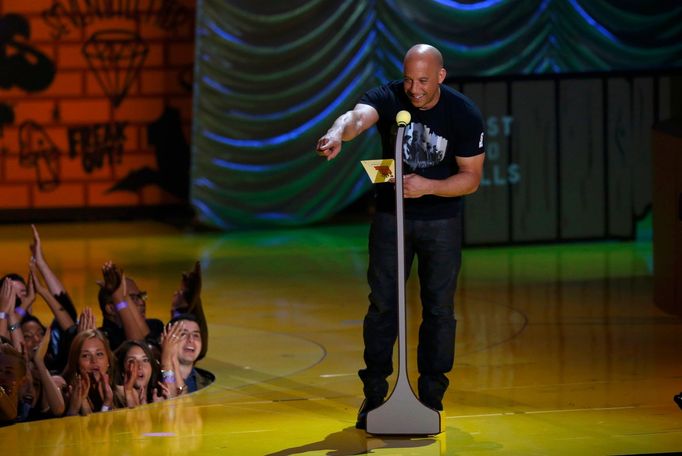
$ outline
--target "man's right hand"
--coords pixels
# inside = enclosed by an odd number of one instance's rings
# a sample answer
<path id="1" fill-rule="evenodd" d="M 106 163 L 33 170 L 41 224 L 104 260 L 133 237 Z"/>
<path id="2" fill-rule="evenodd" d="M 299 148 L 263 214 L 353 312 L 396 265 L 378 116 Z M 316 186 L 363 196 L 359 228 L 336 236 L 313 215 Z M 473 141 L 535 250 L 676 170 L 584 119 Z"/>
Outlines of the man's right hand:
<path id="1" fill-rule="evenodd" d="M 341 150 L 342 143 L 340 139 L 333 137 L 335 136 L 328 133 L 318 140 L 316 148 L 317 153 L 321 156 L 326 158 L 327 160 L 331 160 L 337 156 Z"/>
<path id="2" fill-rule="evenodd" d="M 326 134 L 318 140 L 316 147 L 317 154 L 331 161 L 340 153 L 343 141 L 350 141 L 356 137 L 368 128 L 375 124 L 379 119 L 378 113 L 374 107 L 364 104 L 357 104 L 354 109 L 343 114 L 335 120 L 333 124 Z"/>

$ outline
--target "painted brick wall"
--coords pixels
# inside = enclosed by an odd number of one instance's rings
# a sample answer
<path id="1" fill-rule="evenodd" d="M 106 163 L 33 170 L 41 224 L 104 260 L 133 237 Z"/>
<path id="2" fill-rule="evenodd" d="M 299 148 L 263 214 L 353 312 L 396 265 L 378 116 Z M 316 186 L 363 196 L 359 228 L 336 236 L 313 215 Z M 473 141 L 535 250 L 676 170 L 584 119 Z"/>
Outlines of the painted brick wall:
<path id="1" fill-rule="evenodd" d="M 195 0 L 0 0 L 0 211 L 21 209 L 34 210 L 123 206 L 140 207 L 176 204 L 186 201 L 188 188 L 192 71 L 194 56 L 194 30 Z"/>

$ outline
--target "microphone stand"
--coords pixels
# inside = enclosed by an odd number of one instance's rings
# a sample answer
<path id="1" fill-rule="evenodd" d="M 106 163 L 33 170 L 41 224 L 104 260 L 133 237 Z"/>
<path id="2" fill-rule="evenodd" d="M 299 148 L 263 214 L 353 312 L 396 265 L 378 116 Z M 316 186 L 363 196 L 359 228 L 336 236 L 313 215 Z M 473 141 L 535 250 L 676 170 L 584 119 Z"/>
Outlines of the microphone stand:
<path id="1" fill-rule="evenodd" d="M 368 412 L 367 419 L 367 432 L 371 434 L 404 435 L 433 435 L 441 432 L 441 417 L 439 412 L 423 404 L 419 401 L 410 385 L 407 373 L 406 309 L 405 300 L 405 268 L 404 235 L 403 180 L 403 156 L 402 152 L 405 126 L 409 121 L 410 117 L 408 112 L 402 111 L 397 115 L 398 126 L 395 149 L 395 179 L 397 238 L 396 237 L 397 259 L 398 324 L 399 362 L 396 385 L 387 400 L 379 407 Z"/>

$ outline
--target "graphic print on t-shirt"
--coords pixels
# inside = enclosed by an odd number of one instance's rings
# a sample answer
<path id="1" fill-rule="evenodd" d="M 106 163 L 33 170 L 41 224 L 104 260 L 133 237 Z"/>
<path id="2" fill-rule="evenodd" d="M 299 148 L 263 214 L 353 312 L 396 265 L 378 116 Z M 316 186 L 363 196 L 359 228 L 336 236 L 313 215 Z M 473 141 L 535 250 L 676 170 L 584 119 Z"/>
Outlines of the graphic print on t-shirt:
<path id="1" fill-rule="evenodd" d="M 413 122 L 406 126 L 403 144 L 403 158 L 405 163 L 413 169 L 425 168 L 437 165 L 444 159 L 448 142 L 446 138 L 442 137 L 431 131 L 429 127 L 422 124 Z"/>

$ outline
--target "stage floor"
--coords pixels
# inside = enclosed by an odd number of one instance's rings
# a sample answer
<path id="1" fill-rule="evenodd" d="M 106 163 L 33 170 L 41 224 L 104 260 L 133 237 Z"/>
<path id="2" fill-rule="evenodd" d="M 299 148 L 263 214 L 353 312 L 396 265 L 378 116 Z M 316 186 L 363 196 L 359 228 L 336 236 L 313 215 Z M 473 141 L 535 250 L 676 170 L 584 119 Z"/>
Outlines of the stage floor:
<path id="1" fill-rule="evenodd" d="M 475 455 L 498 454 L 529 455 L 617 455 L 682 451 L 682 412 L 671 398 L 682 390 L 682 318 L 662 313 L 652 302 L 651 243 L 622 242 L 465 249 L 456 302 L 458 325 L 455 366 L 445 401 L 444 433 L 432 438 L 381 438 L 353 428 L 362 397 L 357 372 L 362 366 L 361 324 L 367 305 L 366 264 L 367 224 L 348 224 L 297 229 L 224 233 L 192 233 L 154 222 L 123 223 L 59 224 L 39 226 L 46 257 L 69 291 L 79 309 L 87 305 L 97 309 L 96 293 L 101 264 L 110 259 L 124 268 L 149 295 L 148 316 L 168 320 L 170 300 L 182 273 L 191 269 L 195 260 L 200 260 L 204 271 L 203 299 L 210 330 L 208 357 L 199 364 L 217 375 L 215 384 L 188 397 L 134 409 L 15 425 L 0 429 L 3 454 L 77 455 L 176 454 L 281 455 Z M 26 272 L 31 238 L 30 226 L 0 226 L 0 242 L 4 272 Z M 415 327 L 419 319 L 418 286 L 414 279 L 407 286 L 409 375 L 414 379 Z M 34 313 L 49 321 L 46 305 L 37 302 Z"/>

